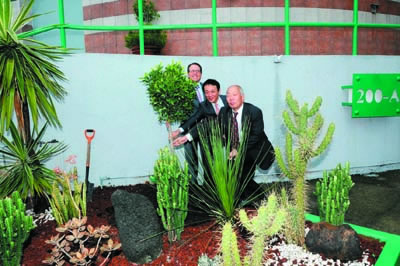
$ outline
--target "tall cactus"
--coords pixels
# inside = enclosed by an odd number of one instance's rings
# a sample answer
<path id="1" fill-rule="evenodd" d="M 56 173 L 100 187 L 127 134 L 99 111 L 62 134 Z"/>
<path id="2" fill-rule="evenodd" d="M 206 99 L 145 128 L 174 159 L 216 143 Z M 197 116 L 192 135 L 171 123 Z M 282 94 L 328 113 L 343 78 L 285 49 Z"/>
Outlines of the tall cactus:
<path id="1" fill-rule="evenodd" d="M 349 207 L 350 203 L 349 196 L 349 192 L 354 184 L 349 173 L 350 173 L 350 165 L 347 161 L 343 169 L 340 163 L 334 170 L 329 172 L 325 171 L 323 173 L 323 179 L 316 182 L 316 190 L 314 193 L 317 197 L 318 206 L 319 212 L 321 219 L 325 221 L 334 225 L 340 225 L 344 223 L 344 217 L 346 212 Z"/>
<path id="2" fill-rule="evenodd" d="M 187 162 L 182 169 L 178 158 L 175 153 L 170 151 L 169 147 L 165 147 L 159 151 L 159 158 L 156 162 L 154 168 L 154 175 L 149 179 L 153 182 L 157 184 L 157 197 L 158 207 L 157 212 L 161 217 L 164 227 L 168 232 L 169 243 L 180 239 L 180 235 L 184 228 L 184 222 L 187 216 L 188 207 L 188 183 L 190 178 Z"/>
<path id="3" fill-rule="evenodd" d="M 0 257 L 1 265 L 10 266 L 20 265 L 20 262 L 22 255 L 23 244 L 28 237 L 30 232 L 34 227 L 32 216 L 25 216 L 25 205 L 22 201 L 19 192 L 16 191 L 12 193 L 11 198 L 7 198 L 0 200 Z"/>
<path id="4" fill-rule="evenodd" d="M 80 218 L 86 215 L 86 186 L 85 182 L 78 182 L 78 178 L 77 168 L 75 167 L 68 173 L 64 173 L 60 176 L 59 176 L 57 181 L 53 183 L 51 197 L 49 200 L 53 215 L 58 225 L 64 224 L 73 218 Z M 71 180 L 73 184 L 71 184 Z"/>
<path id="5" fill-rule="evenodd" d="M 318 96 L 309 110 L 308 104 L 304 104 L 300 109 L 298 102 L 293 97 L 290 91 L 286 92 L 286 102 L 292 114 L 292 118 L 286 109 L 283 113 L 283 117 L 284 123 L 288 130 L 286 137 L 286 143 L 285 147 L 286 153 L 286 165 L 280 148 L 276 147 L 275 151 L 277 163 L 283 174 L 293 181 L 294 184 L 292 193 L 296 203 L 297 209 L 299 214 L 297 223 L 299 235 L 297 237 L 296 244 L 304 246 L 304 215 L 306 208 L 306 198 L 305 189 L 306 185 L 305 178 L 307 167 L 310 160 L 324 152 L 331 141 L 335 128 L 333 123 L 330 124 L 324 137 L 318 147 L 316 143 L 318 135 L 323 125 L 323 118 L 318 112 L 322 103 L 322 98 Z M 295 136 L 297 141 L 293 144 L 293 136 Z M 312 124 L 308 121 L 313 118 Z"/>
<path id="6" fill-rule="evenodd" d="M 239 211 L 239 218 L 244 227 L 253 234 L 252 249 L 250 255 L 245 257 L 244 260 L 243 265 L 256 265 L 254 266 L 262 265 L 263 256 L 265 245 L 267 238 L 279 232 L 284 224 L 287 214 L 285 209 L 281 207 L 275 194 L 271 194 L 268 198 L 267 202 L 264 202 L 257 210 L 258 215 L 250 219 L 248 217 L 244 209 Z M 241 265 L 239 254 L 237 250 L 237 239 L 229 222 L 224 225 L 222 236 L 222 251 L 223 265 Z"/>

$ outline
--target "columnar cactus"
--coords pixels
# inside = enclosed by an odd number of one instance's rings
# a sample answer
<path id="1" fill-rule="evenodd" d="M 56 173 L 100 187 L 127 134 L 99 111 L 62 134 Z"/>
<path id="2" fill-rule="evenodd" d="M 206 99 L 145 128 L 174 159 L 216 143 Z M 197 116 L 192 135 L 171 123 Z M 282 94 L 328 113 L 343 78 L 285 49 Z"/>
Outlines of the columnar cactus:
<path id="1" fill-rule="evenodd" d="M 221 246 L 223 257 L 223 265 L 230 266 L 230 265 L 235 266 L 239 266 L 241 265 L 241 261 L 238 247 L 237 242 L 237 237 L 234 231 L 233 231 L 231 222 L 227 222 L 223 227 L 222 235 Z"/>
<path id="2" fill-rule="evenodd" d="M 154 168 L 154 174 L 150 180 L 157 184 L 157 197 L 158 207 L 157 212 L 161 217 L 164 228 L 168 231 L 168 238 L 170 242 L 172 242 L 179 239 L 184 227 L 184 222 L 187 216 L 188 207 L 188 184 L 190 177 L 186 161 L 183 169 L 182 169 L 177 155 L 171 151 L 167 146 L 159 151 L 159 158 L 156 162 Z"/>
<path id="3" fill-rule="evenodd" d="M 268 200 L 261 205 L 257 212 L 259 214 L 251 219 L 249 219 L 244 209 L 239 211 L 239 218 L 244 227 L 253 234 L 252 249 L 251 254 L 245 257 L 244 260 L 243 265 L 262 265 L 263 256 L 265 245 L 267 238 L 279 232 L 284 224 L 287 214 L 285 209 L 281 207 L 275 194 L 271 194 L 268 198 Z M 232 229 L 230 222 L 224 225 L 222 236 L 222 251 L 223 265 L 241 265 L 240 257 L 237 246 L 237 239 L 235 234 Z"/>
<path id="4" fill-rule="evenodd" d="M 1 265 L 10 266 L 20 265 L 20 262 L 22 255 L 23 244 L 28 237 L 30 232 L 34 227 L 32 216 L 25 215 L 25 206 L 18 192 L 16 191 L 12 193 L 11 198 L 7 198 L 0 200 L 0 257 Z"/>
<path id="5" fill-rule="evenodd" d="M 86 215 L 86 186 L 85 182 L 78 182 L 78 176 L 76 166 L 68 173 L 63 173 L 58 177 L 57 181 L 53 183 L 51 197 L 49 201 L 52 209 L 52 213 L 58 225 L 62 225 L 73 218 L 80 218 Z M 71 183 L 71 179 L 73 183 L 73 189 Z"/>
<path id="6" fill-rule="evenodd" d="M 319 213 L 322 220 L 323 220 L 334 225 L 340 225 L 344 223 L 344 217 L 346 212 L 349 207 L 350 203 L 349 196 L 349 192 L 354 184 L 349 173 L 350 171 L 350 166 L 348 161 L 343 169 L 340 163 L 334 170 L 329 172 L 324 170 L 323 174 L 323 179 L 316 182 L 316 190 L 314 193 L 317 197 Z"/>
<path id="7" fill-rule="evenodd" d="M 322 98 L 318 96 L 310 109 L 306 103 L 300 108 L 298 103 L 293 97 L 290 91 L 286 92 L 286 101 L 289 108 L 292 113 L 292 118 L 287 110 L 283 111 L 283 117 L 284 123 L 288 130 L 286 137 L 286 165 L 282 153 L 277 146 L 275 150 L 276 158 L 277 163 L 283 174 L 294 182 L 293 190 L 293 194 L 299 214 L 299 220 L 296 224 L 300 227 L 296 231 L 301 233 L 296 241 L 298 245 L 304 246 L 304 215 L 306 207 L 305 182 L 305 177 L 308 163 L 313 158 L 323 153 L 331 141 L 335 128 L 333 123 L 330 124 L 326 133 L 321 143 L 317 147 L 316 140 L 318 135 L 323 125 L 323 118 L 318 112 L 322 102 Z M 294 144 L 292 134 L 298 140 Z M 311 124 L 309 126 L 309 119 L 314 118 Z"/>

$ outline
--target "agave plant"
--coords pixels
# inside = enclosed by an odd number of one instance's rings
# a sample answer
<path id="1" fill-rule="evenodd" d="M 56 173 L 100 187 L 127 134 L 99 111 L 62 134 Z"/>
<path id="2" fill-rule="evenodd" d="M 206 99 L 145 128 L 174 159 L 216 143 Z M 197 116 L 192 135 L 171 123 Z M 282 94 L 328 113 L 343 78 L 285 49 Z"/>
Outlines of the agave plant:
<path id="1" fill-rule="evenodd" d="M 39 119 L 42 118 L 51 125 L 57 127 L 61 127 L 56 111 L 53 100 L 62 100 L 66 92 L 59 82 L 66 80 L 65 76 L 52 61 L 57 61 L 61 59 L 61 55 L 68 54 L 67 50 L 59 47 L 51 46 L 39 41 L 26 37 L 19 37 L 17 34 L 22 28 L 26 24 L 39 15 L 29 15 L 34 0 L 30 0 L 22 7 L 18 15 L 14 20 L 12 6 L 10 0 L 2 0 L 0 3 L 0 104 L 1 108 L 0 113 L 1 117 L 0 124 L 0 137 L 10 128 L 13 115 L 15 113 L 18 123 L 18 127 L 23 137 L 24 142 L 28 142 L 30 138 L 30 121 L 32 120 L 35 132 L 37 132 Z"/>
<path id="2" fill-rule="evenodd" d="M 61 153 L 68 147 L 61 143 L 55 144 L 43 143 L 42 139 L 46 129 L 47 124 L 40 130 L 36 137 L 32 137 L 31 141 L 25 144 L 15 125 L 12 121 L 10 124 L 11 141 L 4 136 L 1 137 L 1 141 L 5 146 L 0 151 L 3 156 L 3 161 L 4 165 L 0 166 L 0 170 L 6 170 L 0 177 L 0 198 L 11 195 L 13 191 L 18 191 L 24 200 L 29 196 L 40 196 L 51 192 L 52 185 L 56 177 L 54 171 L 45 167 L 44 163 L 52 157 Z"/>

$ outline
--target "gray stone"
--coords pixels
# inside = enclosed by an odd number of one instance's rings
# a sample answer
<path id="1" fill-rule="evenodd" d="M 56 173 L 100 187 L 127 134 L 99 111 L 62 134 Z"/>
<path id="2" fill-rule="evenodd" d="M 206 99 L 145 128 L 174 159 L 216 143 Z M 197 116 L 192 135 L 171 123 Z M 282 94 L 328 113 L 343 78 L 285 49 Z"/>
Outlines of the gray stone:
<path id="1" fill-rule="evenodd" d="M 350 226 L 346 224 L 338 226 L 334 226 L 330 224 L 325 222 L 313 224 L 311 228 L 306 237 L 306 246 L 308 250 L 314 253 L 318 253 L 328 258 L 334 259 L 338 259 L 342 261 L 355 260 L 360 258 L 362 254 L 359 238 L 357 234 Z"/>
<path id="2" fill-rule="evenodd" d="M 152 204 L 147 197 L 139 194 L 131 193 L 121 190 L 117 190 L 112 194 L 111 198 L 115 213 L 115 218 L 118 229 L 123 251 L 128 260 L 135 263 L 142 264 L 150 262 L 155 259 L 161 254 L 162 248 L 162 236 L 160 222 L 159 218 Z"/>

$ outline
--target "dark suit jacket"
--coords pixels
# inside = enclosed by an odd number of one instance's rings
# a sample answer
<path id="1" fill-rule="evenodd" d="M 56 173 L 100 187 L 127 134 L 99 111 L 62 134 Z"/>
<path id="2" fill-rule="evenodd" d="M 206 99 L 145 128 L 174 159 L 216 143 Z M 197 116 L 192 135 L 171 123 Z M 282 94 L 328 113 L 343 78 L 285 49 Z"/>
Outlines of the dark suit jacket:
<path id="1" fill-rule="evenodd" d="M 264 127 L 262 111 L 257 107 L 253 105 L 248 103 L 244 103 L 242 114 L 242 127 L 248 120 L 249 126 L 249 133 L 247 141 L 246 155 L 246 159 L 250 159 L 251 161 L 256 163 L 261 169 L 266 170 L 271 166 L 275 159 L 273 147 L 269 140 L 264 131 Z M 223 128 L 228 129 L 228 127 L 232 118 L 232 109 L 227 105 L 220 110 L 219 116 L 219 120 L 222 124 Z"/>
<path id="2" fill-rule="evenodd" d="M 199 137 L 197 128 L 197 124 L 201 122 L 204 119 L 208 119 L 212 118 L 213 119 L 217 117 L 217 115 L 215 112 L 213 105 L 207 100 L 206 100 L 201 103 L 200 103 L 198 108 L 197 109 L 194 114 L 193 113 L 189 119 L 184 123 L 179 126 L 185 131 L 182 133 L 187 133 L 189 132 L 195 140 Z M 228 106 L 225 95 L 221 95 L 218 97 L 220 97 L 224 105 L 224 106 Z"/>

